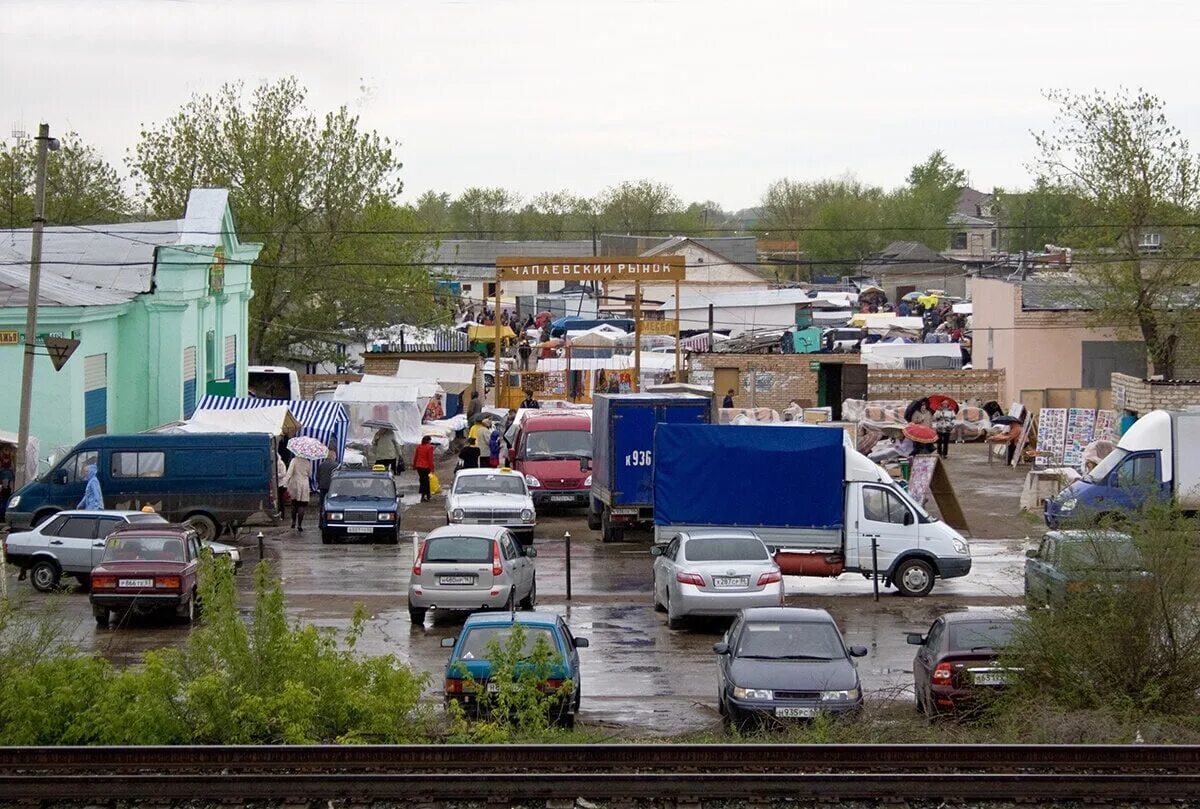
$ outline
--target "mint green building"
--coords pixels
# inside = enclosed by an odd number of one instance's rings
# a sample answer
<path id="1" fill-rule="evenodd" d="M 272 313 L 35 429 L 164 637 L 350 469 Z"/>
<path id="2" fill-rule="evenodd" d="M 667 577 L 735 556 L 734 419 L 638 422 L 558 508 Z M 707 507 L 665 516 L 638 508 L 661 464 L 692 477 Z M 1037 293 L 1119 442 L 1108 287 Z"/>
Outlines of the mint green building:
<path id="1" fill-rule="evenodd" d="M 45 228 L 37 326 L 38 335 L 74 338 L 81 342 L 60 371 L 55 371 L 48 356 L 37 356 L 34 375 L 30 435 L 38 440 L 38 457 L 44 463 L 58 448 L 69 447 L 91 434 L 138 432 L 189 416 L 199 398 L 209 391 L 246 395 L 248 312 L 252 291 L 251 268 L 263 245 L 238 241 L 226 189 L 193 189 L 182 220 Z M 29 289 L 30 230 L 0 230 L 0 432 L 17 432 L 26 311 Z"/>

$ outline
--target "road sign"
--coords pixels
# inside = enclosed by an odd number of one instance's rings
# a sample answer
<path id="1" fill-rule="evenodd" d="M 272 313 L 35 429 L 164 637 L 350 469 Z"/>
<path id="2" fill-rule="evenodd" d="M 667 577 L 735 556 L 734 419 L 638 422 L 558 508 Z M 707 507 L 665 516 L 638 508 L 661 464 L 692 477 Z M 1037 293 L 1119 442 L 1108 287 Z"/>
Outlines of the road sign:
<path id="1" fill-rule="evenodd" d="M 574 280 L 649 281 L 684 280 L 686 259 L 682 256 L 657 256 L 652 258 L 636 257 L 499 257 L 495 261 L 498 281 L 535 280 Z"/>
<path id="2" fill-rule="evenodd" d="M 42 341 L 45 346 L 56 371 L 60 370 L 80 344 L 80 340 L 46 336 Z"/>
<path id="3" fill-rule="evenodd" d="M 638 321 L 638 329 L 641 335 L 675 335 L 678 330 L 678 322 L 673 319 L 665 320 L 642 320 Z"/>

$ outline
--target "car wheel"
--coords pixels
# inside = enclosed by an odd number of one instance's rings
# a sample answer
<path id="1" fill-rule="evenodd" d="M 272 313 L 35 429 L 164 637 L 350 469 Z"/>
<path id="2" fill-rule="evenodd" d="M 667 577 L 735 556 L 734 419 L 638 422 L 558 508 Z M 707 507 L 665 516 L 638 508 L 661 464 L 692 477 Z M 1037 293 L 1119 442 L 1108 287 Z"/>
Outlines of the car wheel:
<path id="1" fill-rule="evenodd" d="M 110 617 L 110 611 L 108 608 L 97 606 L 93 606 L 93 615 L 98 627 L 108 629 Z"/>
<path id="2" fill-rule="evenodd" d="M 388 534 L 386 538 L 385 543 L 391 545 L 397 545 L 399 542 L 399 529 L 397 529 Z"/>
<path id="3" fill-rule="evenodd" d="M 511 612 L 514 610 L 515 600 L 515 586 L 511 586 L 509 590 L 508 597 L 500 609 L 507 612 Z"/>
<path id="4" fill-rule="evenodd" d="M 934 587 L 935 578 L 932 566 L 926 561 L 919 559 L 910 559 L 903 562 L 896 571 L 893 580 L 901 595 L 911 597 L 927 595 Z"/>
<path id="5" fill-rule="evenodd" d="M 81 574 L 74 576 L 81 592 L 89 592 L 90 588 L 90 576 Z"/>
<path id="6" fill-rule="evenodd" d="M 684 628 L 684 618 L 681 616 L 677 616 L 671 611 L 670 604 L 669 589 L 668 591 L 666 608 L 667 616 L 667 628 L 673 630 L 678 630 Z"/>
<path id="7" fill-rule="evenodd" d="M 426 609 L 422 608 L 416 608 L 410 606 L 409 611 L 411 623 L 418 626 L 423 626 L 426 614 Z"/>
<path id="8" fill-rule="evenodd" d="M 717 705 L 718 713 L 721 717 L 725 717 L 729 714 L 725 702 L 723 690 L 718 690 Z"/>
<path id="9" fill-rule="evenodd" d="M 587 525 L 590 530 L 597 531 L 602 530 L 602 522 L 600 514 L 593 510 L 589 504 L 587 511 Z"/>
<path id="10" fill-rule="evenodd" d="M 29 576 L 32 586 L 40 592 L 52 592 L 58 588 L 61 572 L 56 562 L 46 559 L 39 559 L 30 569 Z"/>
<path id="11" fill-rule="evenodd" d="M 657 593 L 657 584 L 655 583 L 652 587 L 652 598 L 654 610 L 657 612 L 662 613 L 667 611 L 663 604 L 659 601 Z"/>
<path id="12" fill-rule="evenodd" d="M 218 538 L 218 527 L 215 521 L 206 515 L 202 514 L 193 514 L 184 519 L 184 523 L 195 529 L 202 544 L 214 541 Z"/>
<path id="13" fill-rule="evenodd" d="M 536 603 L 536 576 L 534 576 L 531 581 L 530 590 L 526 598 L 522 599 L 520 603 L 521 610 L 533 610 Z"/>
<path id="14" fill-rule="evenodd" d="M 188 599 L 186 604 L 181 606 L 178 611 L 178 616 L 183 623 L 188 624 L 192 624 L 195 619 L 195 607 L 196 601 L 194 592 Z"/>
<path id="15" fill-rule="evenodd" d="M 328 531 L 322 530 L 321 533 L 321 540 L 323 544 L 332 544 L 333 540 L 332 534 Z"/>

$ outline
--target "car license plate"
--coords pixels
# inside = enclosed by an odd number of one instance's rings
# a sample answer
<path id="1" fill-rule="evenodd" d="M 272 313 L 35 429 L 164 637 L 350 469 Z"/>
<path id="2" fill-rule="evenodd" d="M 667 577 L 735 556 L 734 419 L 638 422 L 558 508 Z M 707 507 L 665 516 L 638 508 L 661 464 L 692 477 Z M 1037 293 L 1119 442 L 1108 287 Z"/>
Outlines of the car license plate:
<path id="1" fill-rule="evenodd" d="M 146 588 L 153 587 L 155 581 L 151 578 L 138 578 L 134 579 L 119 579 L 118 585 L 122 588 Z"/>
<path id="2" fill-rule="evenodd" d="M 374 530 L 374 526 L 358 526 L 352 525 L 346 527 L 347 533 L 361 534 L 372 533 Z"/>
<path id="3" fill-rule="evenodd" d="M 570 495 L 553 495 L 548 499 L 552 502 L 571 502 L 575 500 L 574 496 Z"/>
<path id="4" fill-rule="evenodd" d="M 731 577 L 713 576 L 714 587 L 723 588 L 745 587 L 748 586 L 749 576 Z"/>
<path id="5" fill-rule="evenodd" d="M 439 576 L 439 584 L 446 585 L 469 585 L 474 583 L 474 577 L 470 576 Z"/>
<path id="6" fill-rule="evenodd" d="M 812 718 L 815 714 L 815 709 L 804 707 L 779 707 L 775 709 L 775 716 L 782 718 Z"/>
<path id="7" fill-rule="evenodd" d="M 974 683 L 978 685 L 1006 685 L 1008 681 L 1007 673 L 1003 672 L 976 672 L 973 676 Z"/>

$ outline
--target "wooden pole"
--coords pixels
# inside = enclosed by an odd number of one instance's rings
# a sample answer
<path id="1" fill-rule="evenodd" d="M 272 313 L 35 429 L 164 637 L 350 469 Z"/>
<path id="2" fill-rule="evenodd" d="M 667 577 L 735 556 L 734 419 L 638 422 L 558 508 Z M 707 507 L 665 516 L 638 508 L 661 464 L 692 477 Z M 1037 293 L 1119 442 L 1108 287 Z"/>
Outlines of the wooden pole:
<path id="1" fill-rule="evenodd" d="M 640 281 L 634 280 L 634 303 L 633 310 L 635 325 L 635 334 L 634 371 L 632 385 L 633 392 L 640 392 L 641 342 L 641 308 L 640 304 L 641 292 Z"/>
<path id="2" fill-rule="evenodd" d="M 681 354 L 680 337 L 681 333 L 680 324 L 680 283 L 677 279 L 674 283 L 675 313 L 674 311 L 675 325 L 675 374 L 674 379 L 676 383 L 680 383 L 681 365 Z"/>
<path id="3" fill-rule="evenodd" d="M 493 325 L 495 330 L 494 335 L 494 356 L 496 385 L 495 406 L 502 408 L 506 383 L 506 374 L 503 373 L 501 359 L 501 285 L 499 269 L 497 269 L 496 280 L 494 291 L 494 308 Z"/>

